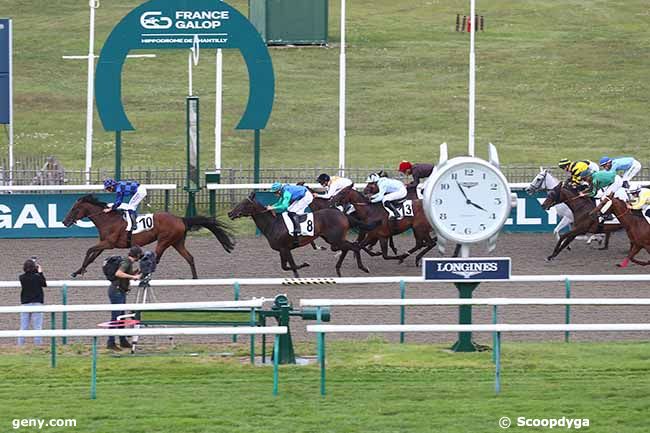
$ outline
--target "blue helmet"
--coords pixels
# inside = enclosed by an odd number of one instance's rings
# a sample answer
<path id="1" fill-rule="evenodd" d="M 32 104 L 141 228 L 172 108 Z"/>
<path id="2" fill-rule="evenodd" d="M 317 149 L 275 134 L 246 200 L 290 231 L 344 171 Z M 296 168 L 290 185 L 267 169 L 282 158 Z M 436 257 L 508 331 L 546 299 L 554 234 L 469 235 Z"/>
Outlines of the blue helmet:
<path id="1" fill-rule="evenodd" d="M 601 167 L 613 161 L 612 160 L 612 159 L 606 156 L 604 156 L 600 159 L 599 164 Z"/>
<path id="2" fill-rule="evenodd" d="M 104 189 L 108 189 L 109 188 L 114 187 L 118 184 L 117 183 L 114 179 L 110 178 L 106 179 L 103 182 Z"/>
<path id="3" fill-rule="evenodd" d="M 271 187 L 270 191 L 274 193 L 280 191 L 282 188 L 282 184 L 278 182 L 274 182 Z"/>

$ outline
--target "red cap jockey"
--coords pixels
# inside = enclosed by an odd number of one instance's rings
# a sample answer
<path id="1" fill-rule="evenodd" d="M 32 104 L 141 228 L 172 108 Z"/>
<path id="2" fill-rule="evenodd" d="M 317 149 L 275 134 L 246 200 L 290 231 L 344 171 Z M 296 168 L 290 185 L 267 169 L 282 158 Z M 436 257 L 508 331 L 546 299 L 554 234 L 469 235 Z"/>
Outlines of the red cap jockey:
<path id="1" fill-rule="evenodd" d="M 402 161 L 399 165 L 398 170 L 400 171 L 398 172 L 406 173 L 407 170 L 411 170 L 412 168 L 412 164 L 408 161 Z"/>

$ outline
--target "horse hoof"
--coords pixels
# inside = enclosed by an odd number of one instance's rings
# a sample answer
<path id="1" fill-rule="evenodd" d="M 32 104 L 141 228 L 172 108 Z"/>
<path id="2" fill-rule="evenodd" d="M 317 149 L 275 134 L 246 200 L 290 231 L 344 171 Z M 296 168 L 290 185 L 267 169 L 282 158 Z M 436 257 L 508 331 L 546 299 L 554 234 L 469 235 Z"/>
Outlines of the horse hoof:
<path id="1" fill-rule="evenodd" d="M 309 263 L 305 262 L 304 261 L 301 265 L 301 267 L 309 267 L 310 265 Z"/>
<path id="2" fill-rule="evenodd" d="M 553 257 L 549 257 L 551 256 L 548 257 L 544 260 L 547 262 L 551 262 L 553 259 Z"/>
<path id="3" fill-rule="evenodd" d="M 77 277 L 77 273 L 74 272 L 70 274 L 70 277 L 74 279 Z"/>
<path id="4" fill-rule="evenodd" d="M 342 277 L 340 270 L 340 269 L 337 268 L 336 271 L 338 277 Z"/>
<path id="5" fill-rule="evenodd" d="M 318 249 L 319 250 L 323 251 L 326 250 L 327 250 L 327 248 L 323 246 L 319 246 Z"/>
<path id="6" fill-rule="evenodd" d="M 369 268 L 365 267 L 363 267 L 360 269 L 364 272 L 369 274 L 370 272 Z"/>

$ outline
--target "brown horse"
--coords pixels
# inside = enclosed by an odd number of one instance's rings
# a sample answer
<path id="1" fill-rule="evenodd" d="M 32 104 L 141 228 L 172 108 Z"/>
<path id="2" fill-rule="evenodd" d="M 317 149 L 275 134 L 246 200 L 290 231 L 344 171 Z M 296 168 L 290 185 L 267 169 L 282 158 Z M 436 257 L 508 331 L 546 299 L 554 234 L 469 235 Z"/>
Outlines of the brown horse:
<path id="1" fill-rule="evenodd" d="M 234 245 L 226 226 L 215 219 L 201 216 L 186 218 L 178 217 L 166 212 L 158 212 L 153 215 L 154 226 L 151 230 L 133 235 L 131 245 L 143 246 L 157 241 L 156 252 L 156 259 L 159 263 L 165 250 L 171 246 L 185 259 L 190 266 L 193 279 L 198 278 L 196 271 L 193 257 L 185 247 L 185 240 L 187 231 L 204 227 L 211 231 L 229 254 L 232 250 Z M 126 223 L 123 219 L 121 212 L 113 211 L 106 213 L 107 204 L 99 200 L 92 195 L 87 195 L 78 199 L 67 214 L 62 223 L 67 227 L 85 217 L 89 218 L 98 229 L 100 241 L 95 245 L 87 250 L 85 258 L 80 269 L 71 274 L 73 278 L 86 272 L 86 268 L 106 249 L 125 248 L 129 247 L 127 238 Z"/>
<path id="2" fill-rule="evenodd" d="M 572 210 L 574 217 L 574 224 L 571 230 L 561 235 L 551 255 L 547 257 L 547 261 L 553 260 L 557 255 L 573 241 L 576 236 L 590 233 L 595 234 L 602 233 L 606 233 L 605 243 L 601 250 L 608 249 L 610 233 L 622 229 L 621 224 L 604 224 L 600 222 L 598 216 L 593 212 L 596 206 L 592 199 L 564 186 L 563 183 L 560 183 L 549 191 L 546 199 L 542 204 L 542 208 L 548 211 L 553 206 L 560 203 L 564 203 Z"/>
<path id="3" fill-rule="evenodd" d="M 642 248 L 650 253 L 650 225 L 640 212 L 633 211 L 623 200 L 613 197 L 613 193 L 604 198 L 595 210 L 597 213 L 606 203 L 611 201 L 611 207 L 610 211 L 615 215 L 625 229 L 631 245 L 627 257 L 617 266 L 623 268 L 627 267 L 630 261 L 639 265 L 645 266 L 650 265 L 650 261 L 640 261 L 634 258 Z"/>
<path id="4" fill-rule="evenodd" d="M 295 277 L 299 277 L 298 270 L 310 265 L 305 262 L 297 266 L 290 251 L 295 248 L 293 238 L 288 231 L 282 217 L 275 217 L 273 212 L 267 210 L 265 206 L 258 202 L 253 192 L 227 214 L 232 219 L 248 216 L 252 217 L 257 227 L 264 235 L 272 248 L 280 253 L 282 270 L 292 270 Z M 343 251 L 336 264 L 337 275 L 341 276 L 340 268 L 344 259 L 349 251 L 353 251 L 356 259 L 358 268 L 365 272 L 370 272 L 362 263 L 359 246 L 346 240 L 347 231 L 350 227 L 350 223 L 344 214 L 336 209 L 327 208 L 313 212 L 314 222 L 314 236 L 299 236 L 299 247 L 309 244 L 316 238 L 321 237 L 331 245 L 332 251 Z"/>
<path id="5" fill-rule="evenodd" d="M 389 220 L 389 216 L 382 203 L 371 203 L 368 198 L 357 191 L 352 187 L 347 187 L 340 192 L 332 199 L 335 204 L 353 203 L 360 219 L 368 225 L 376 225 L 359 244 L 367 253 L 373 256 L 382 255 L 385 260 L 397 260 L 401 262 L 411 254 L 423 248 L 421 252 L 416 256 L 416 265 L 419 265 L 421 258 L 436 245 L 436 240 L 430 236 L 432 228 L 425 216 L 422 206 L 422 200 L 413 199 L 414 217 L 406 217 L 399 220 Z M 416 245 L 406 253 L 397 256 L 388 256 L 387 241 L 391 236 L 401 233 L 412 228 L 416 241 Z M 382 252 L 375 253 L 368 250 L 365 246 L 379 239 Z"/>

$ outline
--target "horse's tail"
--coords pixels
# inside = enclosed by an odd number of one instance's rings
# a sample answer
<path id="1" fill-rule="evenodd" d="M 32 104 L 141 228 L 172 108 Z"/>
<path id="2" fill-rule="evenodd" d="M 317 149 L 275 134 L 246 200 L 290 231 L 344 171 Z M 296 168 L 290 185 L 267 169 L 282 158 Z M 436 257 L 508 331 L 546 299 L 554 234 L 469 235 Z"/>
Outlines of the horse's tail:
<path id="1" fill-rule="evenodd" d="M 222 245 L 226 252 L 230 253 L 234 247 L 234 242 L 232 238 L 232 234 L 229 227 L 225 224 L 212 217 L 198 216 L 193 217 L 188 217 L 182 218 L 186 227 L 186 231 L 196 230 L 202 227 L 206 228 L 212 232 Z"/>
<path id="2" fill-rule="evenodd" d="M 347 215 L 347 217 L 351 227 L 364 231 L 372 231 L 380 225 L 382 221 L 380 220 L 372 222 L 368 224 L 363 223 L 363 221 L 351 215 Z"/>

